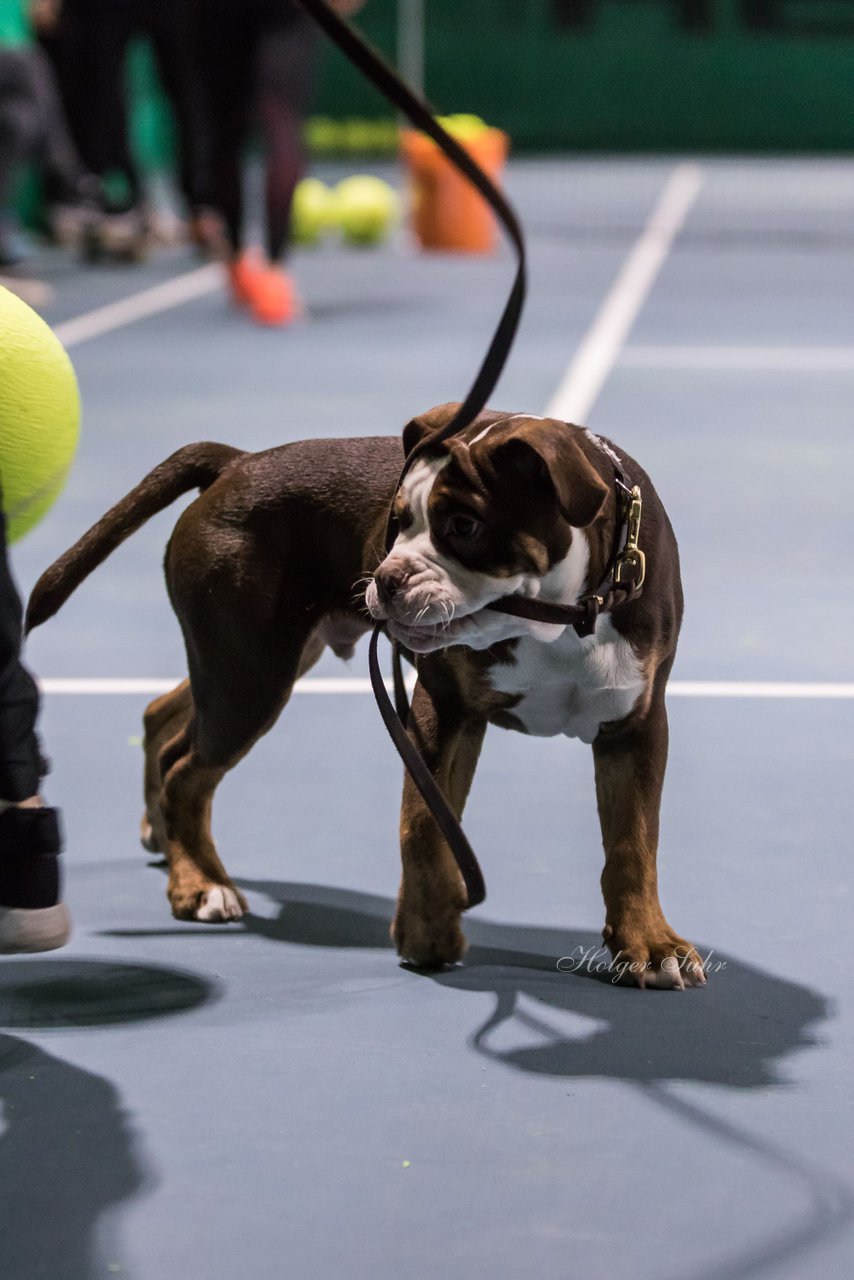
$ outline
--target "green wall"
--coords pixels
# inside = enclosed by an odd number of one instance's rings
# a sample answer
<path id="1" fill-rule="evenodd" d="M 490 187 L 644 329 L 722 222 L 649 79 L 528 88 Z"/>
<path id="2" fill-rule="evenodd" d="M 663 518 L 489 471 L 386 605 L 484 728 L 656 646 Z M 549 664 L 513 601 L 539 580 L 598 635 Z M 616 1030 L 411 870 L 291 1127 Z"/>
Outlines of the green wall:
<path id="1" fill-rule="evenodd" d="M 854 148 L 854 0 L 426 0 L 426 91 L 440 112 L 472 111 L 509 131 L 517 149 L 698 150 L 837 150 Z M 325 58 L 317 109 L 321 115 L 370 117 L 388 113 L 380 99 L 334 49 Z M 394 57 L 397 0 L 369 0 L 357 21 L 372 40 Z"/>

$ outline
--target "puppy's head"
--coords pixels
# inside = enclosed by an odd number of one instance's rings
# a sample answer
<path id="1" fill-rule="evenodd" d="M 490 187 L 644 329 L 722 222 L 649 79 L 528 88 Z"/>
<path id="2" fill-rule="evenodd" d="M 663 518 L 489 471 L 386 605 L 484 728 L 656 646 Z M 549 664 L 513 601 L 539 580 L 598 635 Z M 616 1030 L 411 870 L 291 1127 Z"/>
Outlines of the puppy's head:
<path id="1" fill-rule="evenodd" d="M 410 421 L 402 434 L 406 455 L 423 443 L 423 449 L 406 476 L 394 506 L 398 531 L 393 547 L 377 569 L 365 597 L 373 618 L 387 621 L 390 632 L 405 643 L 417 641 L 420 632 L 446 630 L 448 644 L 454 643 L 454 620 L 470 616 L 504 595 L 519 593 L 536 598 L 546 585 L 559 587 L 551 595 L 568 603 L 582 591 L 587 574 L 588 546 L 582 531 L 598 517 L 610 491 L 576 443 L 572 428 L 555 420 L 486 412 L 461 433 L 431 448 L 428 438 L 449 421 L 459 406 L 449 403 Z"/>

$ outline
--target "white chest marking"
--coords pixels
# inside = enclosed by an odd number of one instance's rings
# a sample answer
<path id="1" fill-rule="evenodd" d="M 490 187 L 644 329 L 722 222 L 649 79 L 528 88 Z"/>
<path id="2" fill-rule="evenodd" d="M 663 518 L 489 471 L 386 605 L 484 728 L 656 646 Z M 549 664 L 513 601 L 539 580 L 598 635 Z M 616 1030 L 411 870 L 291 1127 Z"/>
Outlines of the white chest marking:
<path id="1" fill-rule="evenodd" d="M 645 687 L 643 670 L 629 643 L 617 632 L 607 615 L 599 617 L 594 635 L 581 639 L 569 626 L 558 640 L 547 645 L 531 638 L 520 638 L 515 649 L 516 664 L 492 666 L 488 674 L 489 683 L 496 691 L 521 697 L 511 711 L 526 732 L 534 736 L 553 736 L 561 734 L 592 744 L 603 722 L 621 720 L 630 713 Z"/>

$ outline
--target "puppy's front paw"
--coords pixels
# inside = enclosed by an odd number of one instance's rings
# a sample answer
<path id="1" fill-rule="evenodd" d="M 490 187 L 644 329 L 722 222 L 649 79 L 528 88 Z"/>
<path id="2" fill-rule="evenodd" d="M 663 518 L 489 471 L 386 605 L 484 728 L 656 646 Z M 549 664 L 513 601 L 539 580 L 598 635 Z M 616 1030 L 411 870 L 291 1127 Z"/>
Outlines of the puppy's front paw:
<path id="1" fill-rule="evenodd" d="M 464 955 L 467 944 L 460 925 L 460 914 L 456 911 L 445 911 L 421 915 L 402 903 L 398 908 L 391 930 L 391 935 L 401 959 L 417 968 L 436 969 L 458 963 Z"/>
<path id="2" fill-rule="evenodd" d="M 651 987 L 684 991 L 688 987 L 706 985 L 706 978 L 702 960 L 693 945 L 677 935 L 666 926 L 649 934 L 629 934 L 606 926 L 603 937 L 613 956 L 613 968 L 621 982 L 642 988 Z"/>
<path id="3" fill-rule="evenodd" d="M 246 909 L 246 903 L 237 890 L 226 886 L 214 885 L 205 893 L 195 912 L 195 918 L 200 921 L 218 923 L 241 919 Z"/>
<path id="4" fill-rule="evenodd" d="M 240 919 L 248 910 L 247 903 L 241 892 L 232 886 L 205 882 L 202 886 L 179 886 L 170 888 L 169 894 L 173 915 L 179 920 L 195 920 L 207 923 L 226 923 Z"/>

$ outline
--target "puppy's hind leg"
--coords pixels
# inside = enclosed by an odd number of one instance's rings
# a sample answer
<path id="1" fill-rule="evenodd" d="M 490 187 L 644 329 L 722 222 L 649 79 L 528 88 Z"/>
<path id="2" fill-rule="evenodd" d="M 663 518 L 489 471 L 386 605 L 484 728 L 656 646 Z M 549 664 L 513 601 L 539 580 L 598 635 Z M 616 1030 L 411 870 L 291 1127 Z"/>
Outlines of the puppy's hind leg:
<path id="1" fill-rule="evenodd" d="M 161 807 L 166 835 L 169 866 L 168 896 L 176 918 L 216 922 L 238 919 L 247 909 L 245 899 L 230 879 L 218 855 L 211 833 L 210 820 L 214 791 L 225 774 L 247 753 L 256 740 L 272 727 L 289 698 L 311 631 L 282 642 L 282 628 L 260 628 L 253 622 L 242 637 L 240 660 L 231 662 L 226 672 L 209 655 L 222 652 L 215 647 L 214 620 L 202 632 L 207 652 L 199 651 L 197 630 L 188 646 L 191 673 L 192 709 L 185 732 L 162 749 L 161 763 L 170 765 L 163 779 Z M 235 644 L 237 628 L 233 614 L 229 643 Z"/>
<path id="2" fill-rule="evenodd" d="M 142 846 L 151 853 L 166 853 L 167 838 L 161 805 L 163 777 L 175 760 L 186 753 L 190 744 L 186 735 L 192 710 L 192 701 L 189 680 L 184 680 L 174 690 L 153 700 L 146 709 L 143 719 L 144 781 L 145 810 L 141 822 L 140 833 Z"/>

